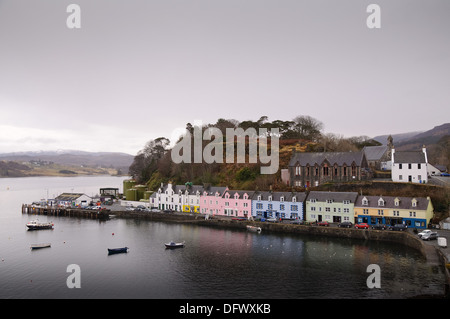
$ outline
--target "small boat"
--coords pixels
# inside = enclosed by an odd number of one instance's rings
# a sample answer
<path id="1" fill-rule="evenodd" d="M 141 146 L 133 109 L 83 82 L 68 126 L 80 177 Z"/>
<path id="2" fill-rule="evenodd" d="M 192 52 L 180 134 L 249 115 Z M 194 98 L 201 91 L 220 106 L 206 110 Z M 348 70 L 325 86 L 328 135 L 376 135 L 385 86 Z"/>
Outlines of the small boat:
<path id="1" fill-rule="evenodd" d="M 127 253 L 128 251 L 128 247 L 125 247 L 121 248 L 117 248 L 109 249 L 108 247 L 108 254 L 114 254 L 123 253 Z"/>
<path id="2" fill-rule="evenodd" d="M 257 232 L 261 232 L 262 228 L 261 230 L 261 227 L 253 226 L 249 225 L 245 226 L 247 227 L 247 230 Z"/>
<path id="3" fill-rule="evenodd" d="M 41 223 L 37 220 L 33 220 L 26 224 L 26 225 L 28 228 L 28 230 L 33 230 L 48 229 L 52 229 L 54 225 L 52 222 Z"/>
<path id="4" fill-rule="evenodd" d="M 43 243 L 39 244 L 31 244 L 30 249 L 39 249 L 44 248 L 51 247 L 51 244 L 49 243 Z"/>
<path id="5" fill-rule="evenodd" d="M 173 242 L 165 243 L 165 247 L 168 248 L 181 248 L 185 246 L 185 242 L 184 241 L 179 243 L 176 243 L 172 241 Z"/>

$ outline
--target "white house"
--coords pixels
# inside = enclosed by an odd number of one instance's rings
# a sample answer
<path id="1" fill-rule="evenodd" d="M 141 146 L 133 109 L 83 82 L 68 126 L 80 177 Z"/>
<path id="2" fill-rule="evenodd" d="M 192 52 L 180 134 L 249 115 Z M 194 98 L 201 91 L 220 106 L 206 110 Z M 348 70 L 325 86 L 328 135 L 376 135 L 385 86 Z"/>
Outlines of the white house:
<path id="1" fill-rule="evenodd" d="M 427 183 L 428 179 L 427 168 L 428 161 L 427 160 L 427 155 L 425 146 L 424 145 L 421 151 L 395 151 L 395 149 L 392 149 L 392 169 L 391 171 L 392 181 L 397 182 Z"/>
<path id="2" fill-rule="evenodd" d="M 187 184 L 183 185 L 173 185 L 171 182 L 165 185 L 162 183 L 160 188 L 150 198 L 150 203 L 152 207 L 155 207 L 161 210 L 171 210 L 181 212 L 199 212 L 200 198 L 203 192 L 203 186 Z"/>

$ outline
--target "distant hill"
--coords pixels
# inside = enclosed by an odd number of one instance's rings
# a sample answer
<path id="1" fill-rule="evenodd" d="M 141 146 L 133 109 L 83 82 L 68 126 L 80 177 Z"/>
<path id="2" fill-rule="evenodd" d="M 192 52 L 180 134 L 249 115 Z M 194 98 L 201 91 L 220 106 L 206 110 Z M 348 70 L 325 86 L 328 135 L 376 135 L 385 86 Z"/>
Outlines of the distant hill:
<path id="1" fill-rule="evenodd" d="M 399 150 L 413 150 L 417 149 L 417 146 L 421 147 L 423 145 L 429 145 L 438 143 L 440 139 L 446 136 L 450 135 L 450 123 L 446 123 L 427 131 L 407 132 L 408 133 L 394 134 L 392 135 L 395 148 Z M 374 137 L 373 139 L 385 145 L 386 145 L 389 134 Z"/>
<path id="2" fill-rule="evenodd" d="M 450 123 L 446 123 L 424 132 L 414 132 L 392 135 L 395 149 L 399 151 L 407 151 L 420 150 L 424 144 L 426 148 L 428 156 L 428 162 L 432 164 L 438 164 L 446 166 L 450 169 Z M 382 135 L 374 138 L 376 140 L 386 145 L 388 135 Z"/>
<path id="3" fill-rule="evenodd" d="M 117 152 L 89 152 L 73 150 L 59 150 L 55 151 L 22 152 L 10 153 L 6 153 L 0 154 L 0 160 L 7 161 L 25 162 L 34 161 L 52 162 L 57 164 L 66 165 L 73 165 L 94 167 L 119 168 L 129 167 L 133 161 L 134 156 L 129 154 Z"/>
<path id="4" fill-rule="evenodd" d="M 21 152 L 0 154 L 0 176 L 8 176 L 12 177 L 25 176 L 60 175 L 65 175 L 60 172 L 71 171 L 76 172 L 76 174 L 108 174 L 114 171 L 120 174 L 124 174 L 128 173 L 128 169 L 133 161 L 134 156 L 129 154 L 117 152 L 89 152 L 73 150 L 58 150 L 55 151 Z"/>

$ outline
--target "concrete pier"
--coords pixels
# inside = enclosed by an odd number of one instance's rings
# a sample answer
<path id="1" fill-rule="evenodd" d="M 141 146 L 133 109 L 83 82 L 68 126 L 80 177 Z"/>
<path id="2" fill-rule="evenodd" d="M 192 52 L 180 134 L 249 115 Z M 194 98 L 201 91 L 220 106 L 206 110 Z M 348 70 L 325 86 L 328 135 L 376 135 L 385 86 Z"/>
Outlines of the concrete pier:
<path id="1" fill-rule="evenodd" d="M 110 211 L 109 209 L 94 210 L 90 210 L 81 208 L 73 208 L 50 206 L 39 206 L 23 204 L 22 207 L 22 214 L 34 214 L 38 215 L 59 216 L 74 217 L 96 219 L 109 219 Z"/>

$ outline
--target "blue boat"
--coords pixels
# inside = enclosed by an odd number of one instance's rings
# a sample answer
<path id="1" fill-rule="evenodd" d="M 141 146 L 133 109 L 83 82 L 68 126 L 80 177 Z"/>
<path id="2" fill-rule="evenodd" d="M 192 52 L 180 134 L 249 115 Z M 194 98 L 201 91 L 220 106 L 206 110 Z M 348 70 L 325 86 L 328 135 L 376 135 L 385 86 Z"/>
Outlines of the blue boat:
<path id="1" fill-rule="evenodd" d="M 127 253 L 128 251 L 128 247 L 124 247 L 122 248 L 117 248 L 109 249 L 108 247 L 108 253 L 109 255 L 114 254 L 123 253 Z"/>

